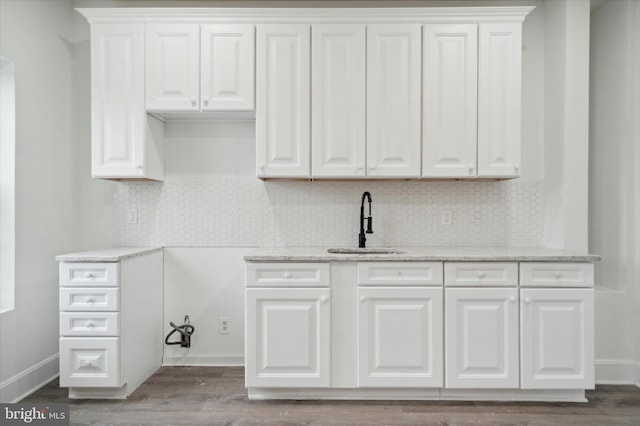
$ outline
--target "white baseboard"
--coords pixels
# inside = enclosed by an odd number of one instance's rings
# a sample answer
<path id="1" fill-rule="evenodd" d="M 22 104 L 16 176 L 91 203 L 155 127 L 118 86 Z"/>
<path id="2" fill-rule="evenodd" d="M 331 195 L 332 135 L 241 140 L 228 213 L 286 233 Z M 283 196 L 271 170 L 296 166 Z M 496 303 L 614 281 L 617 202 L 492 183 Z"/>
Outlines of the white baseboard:
<path id="1" fill-rule="evenodd" d="M 174 357 L 163 357 L 163 366 L 244 366 L 244 356 L 241 355 L 237 356 L 196 356 Z"/>
<path id="2" fill-rule="evenodd" d="M 595 378 L 596 384 L 630 385 L 634 385 L 640 387 L 640 362 L 633 360 L 603 359 L 595 360 Z"/>
<path id="3" fill-rule="evenodd" d="M 59 355 L 56 353 L 12 377 L 0 383 L 0 402 L 5 403 L 16 403 L 40 388 L 55 378 L 59 375 Z"/>

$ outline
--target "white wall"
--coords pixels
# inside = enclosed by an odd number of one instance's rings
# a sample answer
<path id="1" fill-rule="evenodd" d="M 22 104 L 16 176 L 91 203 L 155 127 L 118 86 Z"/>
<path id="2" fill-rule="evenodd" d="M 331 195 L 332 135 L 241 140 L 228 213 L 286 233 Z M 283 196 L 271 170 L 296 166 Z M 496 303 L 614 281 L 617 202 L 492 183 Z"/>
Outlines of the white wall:
<path id="1" fill-rule="evenodd" d="M 590 250 L 603 256 L 596 270 L 596 280 L 599 284 L 596 300 L 596 334 L 597 380 L 609 382 L 640 383 L 640 341 L 638 333 L 640 325 L 640 93 L 640 3 L 634 0 L 605 1 L 591 13 L 591 50 L 590 167 L 590 222 L 589 226 Z"/>
<path id="2" fill-rule="evenodd" d="M 58 276 L 55 255 L 83 248 L 111 245 L 111 220 L 100 221 L 92 220 L 105 208 L 110 219 L 109 203 L 101 200 L 87 208 L 87 200 L 109 185 L 89 179 L 88 133 L 73 125 L 88 119 L 88 111 L 75 118 L 74 91 L 84 91 L 83 84 L 76 85 L 74 33 L 71 2 L 64 0 L 1 0 L 0 5 L 0 53 L 14 60 L 16 77 L 16 204 L 15 309 L 0 315 L 0 402 L 14 401 L 58 373 Z"/>

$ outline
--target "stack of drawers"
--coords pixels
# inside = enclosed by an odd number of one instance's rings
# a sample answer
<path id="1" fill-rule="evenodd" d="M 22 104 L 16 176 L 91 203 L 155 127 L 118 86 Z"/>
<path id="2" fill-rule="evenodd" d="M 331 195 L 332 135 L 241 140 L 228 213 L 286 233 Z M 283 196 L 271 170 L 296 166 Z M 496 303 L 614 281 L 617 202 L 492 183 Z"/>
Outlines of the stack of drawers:
<path id="1" fill-rule="evenodd" d="M 120 296 L 119 263 L 82 263 L 60 262 L 60 387 L 121 387 L 123 383 L 120 370 Z"/>

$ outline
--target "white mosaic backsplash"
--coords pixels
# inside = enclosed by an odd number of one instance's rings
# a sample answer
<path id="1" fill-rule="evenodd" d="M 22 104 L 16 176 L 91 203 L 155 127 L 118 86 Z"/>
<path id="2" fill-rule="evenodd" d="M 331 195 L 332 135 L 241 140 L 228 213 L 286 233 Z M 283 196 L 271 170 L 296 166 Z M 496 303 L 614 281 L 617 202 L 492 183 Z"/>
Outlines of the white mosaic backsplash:
<path id="1" fill-rule="evenodd" d="M 118 246 L 223 246 L 235 247 L 258 246 L 357 246 L 361 192 L 370 191 L 373 199 L 373 234 L 367 236 L 367 246 L 518 246 L 537 247 L 542 245 L 543 225 L 543 183 L 514 180 L 498 182 L 438 182 L 416 181 L 381 182 L 311 182 L 261 181 L 251 176 L 168 176 L 164 182 L 120 182 L 114 199 L 115 229 L 114 243 Z M 127 223 L 127 210 L 138 209 L 138 224 Z M 452 225 L 441 224 L 441 211 L 452 211 Z"/>

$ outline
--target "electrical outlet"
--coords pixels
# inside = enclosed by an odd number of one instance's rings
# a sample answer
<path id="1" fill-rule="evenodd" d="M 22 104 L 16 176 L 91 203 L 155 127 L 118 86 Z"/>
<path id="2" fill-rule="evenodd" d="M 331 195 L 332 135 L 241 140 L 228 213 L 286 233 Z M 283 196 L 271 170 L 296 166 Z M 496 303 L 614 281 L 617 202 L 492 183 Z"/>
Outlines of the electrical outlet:
<path id="1" fill-rule="evenodd" d="M 138 210 L 135 208 L 131 209 L 130 208 L 127 212 L 127 220 L 129 224 L 137 224 L 138 222 Z"/>
<path id="2" fill-rule="evenodd" d="M 231 334 L 230 322 L 230 318 L 228 317 L 220 317 L 219 320 L 219 333 L 222 334 Z"/>
<path id="3" fill-rule="evenodd" d="M 452 223 L 452 212 L 447 210 L 446 211 L 442 211 L 441 218 L 441 223 L 444 225 L 451 225 Z"/>

